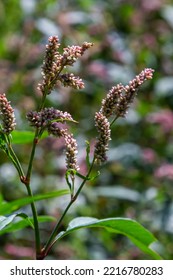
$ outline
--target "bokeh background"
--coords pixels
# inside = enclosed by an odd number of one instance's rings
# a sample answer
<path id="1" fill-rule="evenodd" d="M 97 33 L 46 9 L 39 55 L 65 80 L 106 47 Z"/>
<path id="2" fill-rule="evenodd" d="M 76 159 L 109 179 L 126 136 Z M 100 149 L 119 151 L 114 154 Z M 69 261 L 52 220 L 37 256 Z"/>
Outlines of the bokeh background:
<path id="1" fill-rule="evenodd" d="M 46 106 L 52 106 L 71 113 L 75 120 L 79 121 L 79 125 L 72 125 L 71 129 L 77 139 L 79 147 L 79 161 L 83 174 L 86 170 L 85 161 L 85 139 L 92 143 L 97 134 L 94 125 L 94 114 L 100 107 L 101 101 L 110 88 L 120 82 L 126 84 L 146 67 L 155 69 L 153 80 L 145 83 L 142 87 L 126 118 L 118 120 L 112 128 L 112 140 L 108 154 L 108 161 L 101 169 L 101 175 L 93 181 L 87 184 L 79 198 L 68 214 L 61 229 L 63 230 L 71 219 L 78 216 L 91 216 L 99 218 L 116 217 L 127 217 L 135 219 L 151 231 L 161 243 L 156 248 L 165 259 L 173 258 L 173 149 L 173 5 L 171 0 L 114 0 L 94 0 L 64 0 L 60 1 L 54 0 L 1 0 L 0 8 L 0 91 L 6 93 L 12 105 L 15 109 L 18 130 L 33 130 L 27 123 L 25 116 L 29 110 L 35 110 L 40 99 L 36 86 L 41 79 L 41 66 L 44 55 L 45 45 L 50 35 L 58 35 L 61 42 L 61 48 L 70 45 L 78 45 L 84 41 L 93 42 L 94 46 L 85 55 L 73 68 L 73 72 L 85 80 L 85 89 L 77 92 L 68 88 L 58 87 L 48 98 Z M 111 234 L 103 230 L 81 230 L 68 236 L 55 246 L 48 258 L 53 259 L 148 259 L 149 257 L 140 252 L 128 239 L 120 235 Z M 63 143 L 50 137 L 41 141 L 36 154 L 32 182 L 32 186 L 34 194 L 63 188 L 67 188 L 64 178 L 64 162 Z M 28 228 L 24 230 L 0 236 L 0 259 L 28 259 L 33 258 L 33 231 Z M 26 196 L 26 191 L 18 178 L 15 170 L 4 154 L 0 151 L 0 189 L 1 201 L 9 201 Z M 68 200 L 66 196 L 61 198 L 37 202 L 38 212 L 59 217 Z M 25 170 L 27 166 L 31 144 L 14 146 Z M 41 224 L 41 235 L 43 242 L 48 238 L 54 223 Z M 30 207 L 26 206 L 23 210 L 30 214 Z"/>

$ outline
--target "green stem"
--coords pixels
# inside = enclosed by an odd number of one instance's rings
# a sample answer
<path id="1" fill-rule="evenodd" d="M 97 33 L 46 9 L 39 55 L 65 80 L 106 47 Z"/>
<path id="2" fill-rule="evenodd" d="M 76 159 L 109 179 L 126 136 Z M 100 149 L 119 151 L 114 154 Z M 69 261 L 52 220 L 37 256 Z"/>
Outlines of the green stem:
<path id="1" fill-rule="evenodd" d="M 8 135 L 6 135 L 6 142 L 8 146 L 8 148 L 7 152 L 8 156 L 9 156 L 18 172 L 20 179 L 24 178 L 24 172 L 18 158 L 13 149 L 11 145 L 10 136 Z"/>
<path id="2" fill-rule="evenodd" d="M 57 235 L 58 230 L 66 214 L 70 208 L 73 203 L 75 202 L 79 195 L 83 187 L 88 179 L 89 176 L 92 170 L 94 164 L 95 158 L 93 158 L 93 160 L 88 172 L 86 176 L 78 189 L 76 193 L 71 199 L 64 211 L 61 217 L 55 226 L 54 229 L 51 234 L 45 246 L 42 251 L 42 259 L 44 259 L 47 255 L 54 244 L 56 235 Z"/>
<path id="3" fill-rule="evenodd" d="M 11 145 L 10 139 L 9 136 L 7 136 L 8 154 L 17 170 L 21 180 L 25 185 L 27 189 L 28 194 L 32 199 L 33 197 L 33 195 L 30 186 L 30 178 L 32 167 L 33 159 L 35 151 L 36 143 L 35 138 L 34 138 L 32 151 L 31 154 L 28 170 L 27 175 L 27 177 L 25 177 L 25 175 L 17 156 L 16 155 Z M 40 255 L 41 249 L 40 236 L 37 216 L 37 213 L 36 208 L 34 202 L 35 201 L 31 202 L 31 207 L 33 216 L 35 233 L 36 247 L 36 257 L 38 260 Z M 39 132 L 36 132 L 36 136 L 37 134 Z"/>
<path id="4" fill-rule="evenodd" d="M 19 161 L 16 155 L 11 146 L 7 147 L 9 148 L 9 152 L 10 152 L 9 156 L 11 159 L 18 172 L 20 179 L 23 179 L 25 175 L 24 174 L 23 170 Z"/>
<path id="5" fill-rule="evenodd" d="M 38 142 L 38 138 L 39 130 L 37 129 L 35 133 L 35 138 L 34 136 L 33 142 L 32 149 L 28 166 L 28 168 L 26 176 L 24 183 L 27 189 L 28 194 L 32 199 L 33 197 L 32 191 L 30 185 L 31 174 L 32 172 L 33 162 L 35 154 L 36 146 Z M 34 201 L 32 203 L 31 201 L 31 206 L 34 223 L 35 240 L 36 244 L 36 259 L 40 259 L 41 251 L 41 247 L 40 234 L 38 220 L 38 216 Z"/>
<path id="6" fill-rule="evenodd" d="M 119 115 L 117 115 L 112 121 L 110 124 L 110 128 L 114 123 L 119 117 Z"/>
<path id="7" fill-rule="evenodd" d="M 37 129 L 36 128 L 35 136 L 33 140 L 33 142 L 32 149 L 28 166 L 27 174 L 24 182 L 26 186 L 28 192 L 28 196 L 33 197 L 32 192 L 30 186 L 30 180 L 32 172 L 33 162 L 35 154 L 36 146 L 40 137 L 41 137 L 41 130 Z M 41 252 L 40 232 L 39 230 L 38 217 L 36 208 L 34 202 L 32 202 L 31 205 L 34 222 L 35 231 L 36 251 L 36 259 L 44 259 L 42 258 L 43 254 Z M 39 109 L 40 112 L 44 107 L 45 105 L 46 98 L 49 92 L 49 87 L 50 89 L 51 85 L 48 85 L 45 89 L 43 94 L 41 103 Z M 62 65 L 60 69 L 54 78 L 52 82 L 53 83 L 57 80 L 59 75 L 63 69 L 64 67 L 64 65 Z M 71 199 L 71 202 L 66 209 L 66 212 L 62 215 L 60 223 L 63 219 L 66 213 L 70 207 L 73 202 Z M 49 241 L 48 246 L 53 239 L 55 234 L 50 238 L 50 243 Z"/>
<path id="8" fill-rule="evenodd" d="M 38 216 L 34 201 L 32 203 L 31 201 L 31 206 L 32 212 L 34 223 L 35 240 L 36 246 L 36 259 L 39 259 L 41 254 L 41 247 L 40 234 L 38 220 Z M 27 189 L 28 194 L 32 199 L 33 197 L 32 191 L 29 184 L 27 182 L 25 185 Z"/>
<path id="9" fill-rule="evenodd" d="M 38 142 L 38 137 L 39 131 L 37 128 L 35 134 L 33 141 L 32 149 L 29 162 L 28 167 L 26 178 L 26 181 L 29 182 L 30 182 L 31 173 L 32 173 L 33 162 L 35 154 L 36 146 Z"/>
<path id="10" fill-rule="evenodd" d="M 33 197 L 32 191 L 30 187 L 30 181 L 32 172 L 34 156 L 35 156 L 35 152 L 38 141 L 41 136 L 41 131 L 37 128 L 35 132 L 35 135 L 33 141 L 32 149 L 29 161 L 28 168 L 25 180 L 24 181 L 24 185 L 25 183 L 28 193 L 29 197 Z M 39 227 L 38 220 L 38 216 L 37 211 L 34 202 L 34 200 L 31 204 L 31 206 L 34 222 L 35 235 L 36 249 L 36 259 L 41 259 L 41 244 Z M 48 87 L 47 87 L 42 97 L 42 100 L 40 105 L 39 110 L 40 111 L 44 108 L 45 102 L 48 92 Z M 58 76 L 61 71 L 62 71 L 63 67 L 59 70 Z"/>

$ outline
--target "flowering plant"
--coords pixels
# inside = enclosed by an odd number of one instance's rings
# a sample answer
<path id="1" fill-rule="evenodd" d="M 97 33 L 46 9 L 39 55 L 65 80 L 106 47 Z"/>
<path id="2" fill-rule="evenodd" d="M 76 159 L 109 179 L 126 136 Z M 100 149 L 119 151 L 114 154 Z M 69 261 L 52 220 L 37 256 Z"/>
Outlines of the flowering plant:
<path id="1" fill-rule="evenodd" d="M 59 52 L 60 43 L 57 36 L 51 36 L 48 42 L 42 68 L 42 82 L 38 84 L 38 89 L 41 94 L 41 100 L 37 110 L 28 112 L 26 117 L 29 123 L 34 129 L 34 134 L 27 172 L 25 173 L 19 160 L 15 152 L 12 147 L 12 140 L 11 134 L 15 127 L 16 123 L 13 109 L 5 94 L 0 94 L 0 149 L 5 152 L 12 162 L 17 170 L 20 180 L 26 187 L 28 195 L 27 203 L 30 203 L 32 211 L 32 218 L 18 209 L 24 204 L 13 201 L 13 207 L 14 212 L 7 216 L 0 216 L 0 233 L 2 234 L 16 229 L 16 223 L 11 228 L 16 216 L 25 221 L 25 226 L 32 226 L 35 234 L 36 254 L 36 259 L 44 259 L 49 253 L 53 245 L 62 238 L 68 234 L 81 228 L 94 227 L 101 227 L 126 236 L 143 251 L 156 259 L 160 259 L 159 255 L 149 247 L 156 240 L 152 234 L 136 221 L 124 218 L 109 218 L 100 220 L 90 217 L 80 217 L 72 220 L 66 230 L 61 232 L 60 227 L 68 211 L 79 195 L 87 181 L 93 180 L 92 172 L 95 165 L 99 171 L 99 166 L 107 160 L 107 152 L 111 138 L 111 127 L 118 118 L 126 116 L 128 108 L 135 98 L 137 91 L 144 82 L 151 79 L 154 71 L 149 68 L 145 69 L 131 81 L 126 86 L 119 84 L 111 88 L 106 96 L 102 101 L 99 111 L 95 113 L 95 126 L 98 133 L 94 148 L 93 154 L 91 154 L 89 142 L 87 142 L 86 155 L 86 161 L 88 168 L 86 174 L 81 174 L 77 160 L 78 146 L 73 134 L 69 130 L 69 124 L 78 122 L 73 119 L 70 113 L 61 111 L 53 107 L 45 107 L 45 102 L 47 97 L 59 82 L 65 87 L 71 87 L 78 90 L 84 88 L 84 83 L 81 78 L 75 76 L 73 73 L 65 72 L 67 66 L 71 66 L 94 44 L 85 42 L 80 46 L 69 46 L 63 49 L 63 54 Z M 40 236 L 39 221 L 40 216 L 38 215 L 35 203 L 37 197 L 33 195 L 31 180 L 36 148 L 45 131 L 56 138 L 62 138 L 65 144 L 66 166 L 65 177 L 69 191 L 58 190 L 58 195 L 70 194 L 69 202 L 60 217 L 46 243 L 42 245 Z M 1 215 L 7 214 L 11 204 L 0 205 Z M 77 191 L 75 187 L 75 178 L 79 176 L 82 181 Z M 41 195 L 41 199 L 47 198 L 47 195 Z M 49 195 L 49 197 L 54 197 L 54 194 Z"/>

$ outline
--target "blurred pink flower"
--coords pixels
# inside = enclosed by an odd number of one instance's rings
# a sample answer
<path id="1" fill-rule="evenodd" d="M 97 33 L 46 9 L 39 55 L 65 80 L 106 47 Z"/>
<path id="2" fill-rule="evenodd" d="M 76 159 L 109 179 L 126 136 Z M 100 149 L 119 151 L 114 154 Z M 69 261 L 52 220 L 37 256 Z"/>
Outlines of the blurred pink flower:
<path id="1" fill-rule="evenodd" d="M 162 164 L 162 165 L 155 170 L 154 176 L 158 179 L 166 178 L 172 180 L 173 180 L 173 164 L 165 163 Z"/>
<path id="2" fill-rule="evenodd" d="M 150 148 L 144 148 L 142 151 L 142 157 L 145 163 L 152 164 L 156 161 L 156 154 L 154 150 Z"/>
<path id="3" fill-rule="evenodd" d="M 105 66 L 103 62 L 99 61 L 95 61 L 93 62 L 89 65 L 88 70 L 91 75 L 94 75 L 101 79 L 106 79 L 104 78 L 108 76 L 107 70 L 107 67 Z"/>
<path id="4" fill-rule="evenodd" d="M 149 0 L 143 0 L 142 3 L 142 7 L 146 12 L 149 11 L 147 12 L 155 11 L 159 10 L 162 4 L 163 4 L 162 1 L 163 0 L 151 0 L 153 1 Z"/>
<path id="5" fill-rule="evenodd" d="M 34 254 L 34 249 L 32 248 L 27 247 L 23 246 L 16 246 L 11 244 L 7 244 L 5 247 L 5 249 L 6 253 L 7 253 L 14 256 L 16 258 L 22 258 L 28 256 L 26 257 L 30 257 L 32 258 Z"/>
<path id="6" fill-rule="evenodd" d="M 164 133 L 167 133 L 171 131 L 169 130 L 173 130 L 173 112 L 171 110 L 167 109 L 163 110 L 161 110 L 158 112 L 152 113 L 148 115 L 147 120 L 147 121 L 151 123 L 155 123 L 160 124 L 161 127 Z"/>
<path id="7" fill-rule="evenodd" d="M 157 38 L 154 36 L 155 35 L 148 32 L 146 32 L 146 33 L 142 35 L 141 40 L 143 40 L 143 44 L 147 47 L 151 49 L 149 50 L 153 50 L 153 48 L 156 52 L 158 41 L 157 43 Z"/>

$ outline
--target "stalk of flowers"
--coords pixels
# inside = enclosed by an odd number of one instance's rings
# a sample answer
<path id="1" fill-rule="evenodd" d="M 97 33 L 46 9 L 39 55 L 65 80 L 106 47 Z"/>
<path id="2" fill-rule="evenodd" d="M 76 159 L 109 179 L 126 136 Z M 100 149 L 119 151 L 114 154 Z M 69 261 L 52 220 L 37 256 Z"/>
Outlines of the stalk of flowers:
<path id="1" fill-rule="evenodd" d="M 154 70 L 150 68 L 145 68 L 143 71 L 132 80 L 129 83 L 129 84 L 124 87 L 125 95 L 121 94 L 120 97 L 119 103 L 117 104 L 116 113 L 117 117 L 125 117 L 125 116 L 127 113 L 127 111 L 131 103 L 133 103 L 135 97 L 140 86 L 147 80 L 148 80 L 152 79 Z"/>
<path id="2" fill-rule="evenodd" d="M 110 140 L 110 124 L 108 118 L 114 115 L 116 120 L 119 117 L 123 117 L 127 114 L 127 110 L 134 99 L 140 86 L 147 80 L 152 79 L 154 70 L 150 68 L 146 68 L 138 75 L 131 81 L 130 81 L 128 85 L 124 86 L 121 84 L 117 84 L 119 85 L 113 87 L 108 93 L 105 99 L 102 100 L 102 105 L 100 111 L 95 113 L 95 125 L 97 129 L 99 134 L 98 139 L 95 145 L 94 155 L 95 161 L 99 164 L 106 161 L 107 157 L 106 156 L 106 152 L 108 149 L 108 144 Z"/>
<path id="3" fill-rule="evenodd" d="M 59 81 L 61 82 L 64 87 L 71 87 L 75 89 L 82 89 L 84 88 L 84 84 L 81 78 L 77 77 L 72 73 L 64 73 L 66 74 L 61 74 L 59 77 Z"/>
<path id="4" fill-rule="evenodd" d="M 64 128 L 63 123 L 67 121 L 74 121 L 72 117 L 69 113 L 60 111 L 54 108 L 46 108 L 39 112 L 31 111 L 27 114 L 27 118 L 31 125 L 32 126 L 34 126 L 43 130 L 45 127 L 48 131 L 48 133 L 58 138 L 64 137 L 62 138 L 65 140 L 66 156 L 66 166 L 67 170 L 72 169 L 79 170 L 79 166 L 77 164 L 77 158 L 76 156 L 78 152 L 77 149 L 77 143 L 75 139 L 74 140 L 73 135 L 68 133 L 68 129 Z"/>
<path id="5" fill-rule="evenodd" d="M 33 126 L 39 128 L 46 128 L 52 121 L 57 120 L 57 122 L 61 122 L 70 121 L 75 122 L 70 114 L 66 112 L 61 111 L 52 107 L 50 108 L 45 108 L 39 112 L 33 111 L 28 112 L 26 116 L 31 126 Z"/>
<path id="6" fill-rule="evenodd" d="M 106 97 L 102 101 L 102 105 L 100 111 L 105 117 L 109 118 L 112 114 L 116 114 L 118 104 L 119 104 L 122 93 L 124 89 L 124 86 L 121 84 L 117 84 L 116 86 L 112 87 L 110 91 L 108 93 Z"/>
<path id="7" fill-rule="evenodd" d="M 49 125 L 48 130 L 49 134 L 51 134 L 56 137 L 60 138 L 62 136 L 65 141 L 66 157 L 66 170 L 73 169 L 77 171 L 79 170 L 79 166 L 77 164 L 77 152 L 78 154 L 77 146 L 77 142 L 75 138 L 74 139 L 73 134 L 68 133 L 68 130 L 61 127 L 59 126 L 61 125 L 56 122 L 54 122 Z"/>
<path id="8" fill-rule="evenodd" d="M 60 46 L 58 37 L 56 36 L 53 36 L 49 37 L 49 42 L 46 46 L 46 50 L 45 57 L 43 62 L 42 71 L 43 80 L 41 84 L 38 84 L 38 90 L 40 90 L 44 96 L 45 92 L 47 93 L 45 94 L 50 94 L 54 87 L 56 83 L 55 77 L 56 75 L 56 73 L 60 72 L 60 71 L 62 67 L 61 63 L 62 57 L 59 52 L 58 50 Z"/>
<path id="9" fill-rule="evenodd" d="M 110 124 L 107 118 L 100 112 L 96 112 L 95 117 L 95 125 L 99 134 L 97 141 L 95 145 L 94 157 L 97 164 L 100 164 L 106 161 L 107 160 L 106 151 L 108 150 L 108 146 L 110 139 L 111 141 L 110 133 L 111 135 Z"/>
<path id="10" fill-rule="evenodd" d="M 54 136 L 58 138 L 63 137 L 68 133 L 68 130 L 65 128 L 60 127 L 60 124 L 57 122 L 52 122 L 48 127 L 48 132 L 49 134 Z"/>
<path id="11" fill-rule="evenodd" d="M 41 84 L 38 84 L 38 90 L 42 92 L 43 95 L 47 95 L 51 93 L 51 92 L 55 87 L 57 83 L 58 79 L 64 85 L 73 87 L 79 89 L 84 87 L 84 84 L 80 78 L 76 77 L 72 74 L 65 74 L 60 76 L 60 74 L 66 65 L 67 66 L 73 66 L 77 59 L 83 55 L 87 49 L 88 49 L 94 44 L 85 42 L 80 46 L 69 46 L 63 49 L 63 54 L 60 54 L 58 50 L 60 46 L 59 41 L 57 36 L 52 36 L 49 38 L 49 42 L 46 48 L 46 52 L 45 57 L 42 68 L 42 72 L 43 80 Z"/>
<path id="12" fill-rule="evenodd" d="M 3 93 L 4 94 L 0 94 L 0 114 L 1 126 L 1 130 L 3 133 L 8 135 L 9 134 L 15 129 L 16 124 L 15 120 L 14 111 L 10 104 L 10 103 L 7 99 L 5 94 Z"/>
<path id="13" fill-rule="evenodd" d="M 84 54 L 86 50 L 90 48 L 92 45 L 93 47 L 93 43 L 84 42 L 82 45 L 83 46 L 69 46 L 63 49 L 64 50 L 63 55 L 63 64 L 72 66 L 76 61 L 76 60 Z"/>
<path id="14" fill-rule="evenodd" d="M 117 117 L 123 117 L 125 116 L 130 105 L 133 101 L 135 97 L 140 86 L 147 80 L 152 79 L 154 70 L 150 68 L 146 68 L 138 75 L 131 81 L 130 81 L 128 85 L 124 86 L 122 84 L 118 84 L 111 89 L 108 93 L 105 99 L 102 100 L 102 105 L 100 111 L 102 113 L 108 118 L 113 115 Z"/>
<path id="15" fill-rule="evenodd" d="M 64 137 L 66 149 L 66 168 L 67 170 L 72 169 L 76 170 L 77 171 L 79 170 L 79 166 L 77 164 L 77 155 L 78 151 L 77 148 L 77 144 L 76 140 L 73 136 L 73 134 L 64 133 Z"/>

